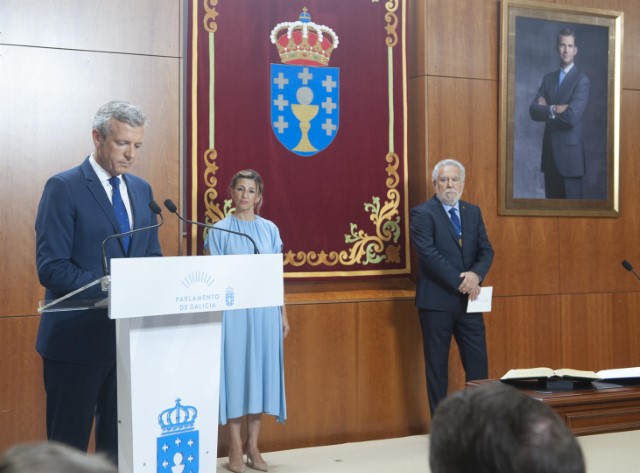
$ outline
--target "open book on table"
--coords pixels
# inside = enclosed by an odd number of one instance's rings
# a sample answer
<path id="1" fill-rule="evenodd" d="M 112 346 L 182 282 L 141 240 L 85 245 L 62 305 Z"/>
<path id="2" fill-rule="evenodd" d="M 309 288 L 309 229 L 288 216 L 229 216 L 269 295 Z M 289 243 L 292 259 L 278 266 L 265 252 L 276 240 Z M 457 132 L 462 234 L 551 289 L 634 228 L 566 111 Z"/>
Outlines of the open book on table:
<path id="1" fill-rule="evenodd" d="M 544 367 L 521 369 L 510 369 L 500 380 L 507 381 L 546 379 L 561 379 L 581 381 L 599 381 L 625 379 L 636 379 L 640 380 L 640 367 L 623 368 L 602 370 L 598 372 L 563 368 L 555 370 Z"/>

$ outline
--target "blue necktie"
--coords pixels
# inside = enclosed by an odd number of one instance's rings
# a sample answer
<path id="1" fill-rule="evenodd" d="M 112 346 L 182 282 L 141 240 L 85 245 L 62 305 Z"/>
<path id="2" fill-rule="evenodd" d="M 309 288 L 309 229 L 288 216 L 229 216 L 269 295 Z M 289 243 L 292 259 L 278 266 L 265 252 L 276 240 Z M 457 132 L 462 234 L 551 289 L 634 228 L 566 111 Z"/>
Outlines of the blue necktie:
<path id="1" fill-rule="evenodd" d="M 461 244 L 461 233 L 462 235 L 461 226 L 461 222 L 456 212 L 455 208 L 452 207 L 449 211 L 449 212 L 451 216 L 451 221 L 454 227 L 459 240 L 459 244 Z"/>
<path id="2" fill-rule="evenodd" d="M 558 88 L 559 88 L 563 81 L 566 75 L 566 73 L 564 69 L 561 69 L 560 71 L 558 84 Z"/>
<path id="3" fill-rule="evenodd" d="M 114 211 L 121 234 L 131 230 L 127 211 L 122 198 L 119 187 L 120 183 L 120 179 L 116 176 L 109 179 L 113 191 L 112 196 L 112 200 Z M 125 254 L 128 254 L 129 245 L 131 239 L 131 235 L 125 235 L 120 238 Z"/>

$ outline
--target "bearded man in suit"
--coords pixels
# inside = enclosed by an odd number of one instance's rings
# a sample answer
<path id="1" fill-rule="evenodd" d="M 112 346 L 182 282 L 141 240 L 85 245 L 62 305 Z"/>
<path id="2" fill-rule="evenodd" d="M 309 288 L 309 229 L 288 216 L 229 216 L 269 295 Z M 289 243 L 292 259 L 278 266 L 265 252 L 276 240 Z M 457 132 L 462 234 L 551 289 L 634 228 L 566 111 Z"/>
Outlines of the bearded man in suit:
<path id="1" fill-rule="evenodd" d="M 583 199 L 583 178 L 585 174 L 585 157 L 583 119 L 589 100 L 590 80 L 574 63 L 578 50 L 575 33 L 569 29 L 563 29 L 558 33 L 556 47 L 560 62 L 560 68 L 545 75 L 537 94 L 530 106 L 530 115 L 533 120 L 545 123 L 542 150 L 541 170 L 544 174 L 545 188 L 545 197 L 553 199 Z"/>
<path id="2" fill-rule="evenodd" d="M 153 198 L 152 189 L 146 181 L 127 173 L 137 157 L 144 140 L 145 116 L 139 108 L 126 102 L 112 101 L 101 107 L 94 117 L 92 136 L 95 149 L 80 165 L 51 177 L 46 183 L 39 205 L 35 224 L 36 234 L 36 261 L 39 280 L 46 289 L 45 299 L 54 300 L 99 279 L 104 275 L 102 252 L 103 241 L 112 235 L 155 224 L 157 220 L 149 205 Z M 95 448 L 117 461 L 118 445 L 115 322 L 107 317 L 107 309 L 83 306 L 83 310 L 43 312 L 35 345 L 43 360 L 46 401 L 46 422 L 48 438 L 86 451 L 95 419 Z M 162 256 L 156 228 L 105 241 L 106 259 L 129 257 Z M 84 300 L 96 300 L 106 297 L 98 284 L 72 297 Z"/>
<path id="3" fill-rule="evenodd" d="M 486 276 L 492 264 L 494 253 L 487 235 L 480 208 L 461 199 L 465 181 L 465 167 L 454 159 L 445 159 L 435 165 L 432 175 L 436 196 L 410 210 L 410 231 L 411 239 L 419 257 L 419 275 L 416 287 L 416 299 L 422 332 L 429 405 L 432 417 L 439 402 L 446 397 L 448 385 L 448 363 L 451 340 L 454 336 L 459 350 L 467 381 L 488 378 L 488 359 L 483 315 L 479 313 L 467 313 L 468 300 L 477 300 L 480 292 L 480 283 Z"/>

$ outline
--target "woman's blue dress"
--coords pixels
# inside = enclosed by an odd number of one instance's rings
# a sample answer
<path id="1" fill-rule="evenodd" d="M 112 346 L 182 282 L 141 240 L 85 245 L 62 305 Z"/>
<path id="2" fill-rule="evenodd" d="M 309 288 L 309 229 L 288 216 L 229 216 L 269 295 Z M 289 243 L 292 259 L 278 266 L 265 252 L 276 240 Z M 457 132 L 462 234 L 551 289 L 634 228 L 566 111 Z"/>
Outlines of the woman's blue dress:
<path id="1" fill-rule="evenodd" d="M 222 350 L 221 357 L 219 421 L 223 426 L 228 420 L 251 414 L 266 413 L 277 417 L 278 422 L 284 422 L 286 418 L 286 406 L 284 378 L 282 318 L 282 307 L 263 308 L 223 311 L 222 328 Z M 257 216 L 254 221 L 243 221 L 231 215 L 214 224 L 215 226 L 250 235 L 256 243 L 261 254 L 281 254 L 283 245 L 276 225 L 270 221 Z M 205 251 L 213 255 L 254 254 L 254 248 L 250 240 L 242 236 L 210 229 L 205 239 Z"/>

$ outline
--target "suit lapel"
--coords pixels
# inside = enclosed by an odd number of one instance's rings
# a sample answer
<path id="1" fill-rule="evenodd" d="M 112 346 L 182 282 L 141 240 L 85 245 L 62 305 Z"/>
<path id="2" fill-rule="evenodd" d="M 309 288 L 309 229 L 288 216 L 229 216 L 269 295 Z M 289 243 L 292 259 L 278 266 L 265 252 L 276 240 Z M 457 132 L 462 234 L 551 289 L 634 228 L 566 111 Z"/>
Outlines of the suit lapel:
<path id="1" fill-rule="evenodd" d="M 435 208 L 435 213 L 445 226 L 448 230 L 448 232 L 453 240 L 458 247 L 459 245 L 458 236 L 449 216 L 447 214 L 441 202 L 435 196 L 432 201 L 432 204 Z M 462 228 L 464 233 L 464 222 L 462 219 Z"/>
<path id="2" fill-rule="evenodd" d="M 468 244 L 469 240 L 470 242 L 469 238 L 465 239 L 465 228 L 470 228 L 468 227 L 469 221 L 469 216 L 465 202 L 459 201 L 459 208 L 461 220 L 462 234 L 462 243 L 461 248 L 464 252 L 465 245 L 465 240 Z"/>
<path id="3" fill-rule="evenodd" d="M 558 103 L 559 89 L 558 85 L 560 73 L 560 70 L 558 70 L 553 74 L 553 78 L 549 87 L 551 92 L 550 95 L 551 101 L 554 103 Z M 563 84 L 566 80 L 567 78 L 566 76 L 563 82 Z"/>
<path id="4" fill-rule="evenodd" d="M 108 221 L 110 222 L 113 227 L 114 233 L 118 233 L 120 231 L 116 217 L 111 203 L 105 191 L 104 187 L 93 169 L 88 159 L 86 159 L 82 165 L 82 169 L 86 182 L 87 187 L 89 191 L 95 198 Z"/>
<path id="5" fill-rule="evenodd" d="M 566 75 L 556 93 L 556 103 L 563 103 L 567 101 L 563 98 L 567 91 L 572 90 L 578 75 L 578 71 L 577 66 L 574 65 L 571 69 Z M 559 77 L 559 70 L 558 72 L 558 79 Z"/>

